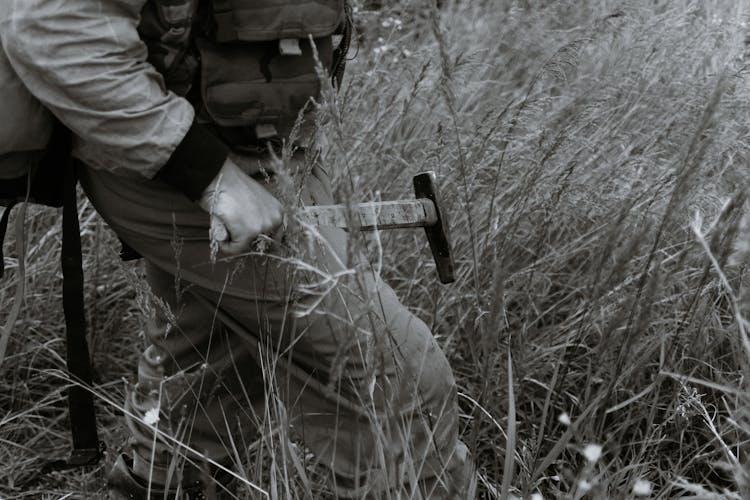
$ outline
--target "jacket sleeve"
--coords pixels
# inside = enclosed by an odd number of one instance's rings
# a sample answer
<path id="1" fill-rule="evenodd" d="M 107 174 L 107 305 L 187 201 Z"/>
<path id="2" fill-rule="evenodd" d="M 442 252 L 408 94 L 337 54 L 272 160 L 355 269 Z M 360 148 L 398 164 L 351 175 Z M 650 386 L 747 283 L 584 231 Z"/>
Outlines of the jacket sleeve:
<path id="1" fill-rule="evenodd" d="M 47 107 L 83 142 L 102 152 L 102 157 L 116 158 L 118 164 L 150 178 L 159 177 L 196 199 L 218 172 L 228 153 L 227 146 L 194 121 L 194 110 L 186 100 L 166 90 L 162 78 L 146 60 L 147 51 L 136 30 L 144 0 L 2 0 L 7 12 L 0 12 L 0 41 L 14 70 L 33 95 Z M 100 163 L 99 168 L 112 168 Z"/>

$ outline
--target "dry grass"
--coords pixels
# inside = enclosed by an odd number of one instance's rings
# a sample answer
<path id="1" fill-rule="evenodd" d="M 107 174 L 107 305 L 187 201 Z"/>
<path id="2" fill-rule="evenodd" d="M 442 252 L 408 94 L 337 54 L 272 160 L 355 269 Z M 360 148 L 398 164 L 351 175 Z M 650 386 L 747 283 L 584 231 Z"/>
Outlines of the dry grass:
<path id="1" fill-rule="evenodd" d="M 747 372 L 749 368 L 747 262 L 750 244 L 746 197 L 750 104 L 744 41 L 749 2 L 641 0 L 622 1 L 445 1 L 440 12 L 406 0 L 360 16 L 363 31 L 343 89 L 325 108 L 326 161 L 336 173 L 341 199 L 409 196 L 410 176 L 427 168 L 438 172 L 452 221 L 458 280 L 453 286 L 439 286 L 421 233 L 401 231 L 381 235 L 382 273 L 406 304 L 426 320 L 450 357 L 460 385 L 463 436 L 478 461 L 482 497 L 543 495 L 547 498 L 628 498 L 649 485 L 652 498 L 747 498 L 750 494 L 746 445 L 750 424 Z M 54 371 L 62 368 L 60 294 L 56 258 L 60 232 L 49 210 L 30 216 L 29 293 L 0 376 L 0 498 L 60 498 L 74 491 L 92 499 L 102 493 L 104 469 L 39 477 L 33 467 L 41 457 L 63 453 L 67 445 L 64 405 Z M 138 350 L 139 316 L 131 285 L 138 280 L 138 267 L 117 263 L 112 238 L 87 206 L 82 207 L 94 356 L 104 395 L 121 402 Z M 295 460 L 260 466 L 289 451 L 284 434 L 268 432 L 261 452 L 245 457 L 249 478 L 285 498 L 315 491 L 317 479 Z M 101 403 L 101 420 L 110 449 L 115 451 L 124 437 L 117 409 Z M 8 305 L 14 291 L 12 278 L 0 287 L 0 301 Z M 599 459 L 586 459 L 591 443 L 603 447 Z"/>

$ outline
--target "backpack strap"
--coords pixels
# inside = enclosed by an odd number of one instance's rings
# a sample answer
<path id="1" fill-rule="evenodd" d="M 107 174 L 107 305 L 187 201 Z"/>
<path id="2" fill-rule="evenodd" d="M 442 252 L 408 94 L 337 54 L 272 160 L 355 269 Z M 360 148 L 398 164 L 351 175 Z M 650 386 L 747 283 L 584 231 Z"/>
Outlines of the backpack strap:
<path id="1" fill-rule="evenodd" d="M 61 254 L 63 278 L 63 304 L 66 327 L 67 355 L 67 367 L 73 379 L 77 383 L 70 387 L 68 394 L 73 450 L 68 465 L 73 466 L 97 464 L 103 452 L 98 436 L 93 394 L 89 388 L 93 381 L 89 350 L 86 338 L 86 321 L 85 317 L 81 242 L 77 206 L 75 164 L 71 163 L 65 171 L 63 215 L 63 233 Z"/>
<path id="2" fill-rule="evenodd" d="M 5 326 L 0 333 L 0 366 L 4 360 L 11 332 L 20 312 L 21 307 L 25 294 L 25 264 L 24 260 L 25 250 L 23 227 L 25 216 L 25 210 L 23 210 L 16 224 L 16 247 L 19 258 L 18 262 L 19 278 L 11 309 L 6 320 Z M 1 269 L 4 273 L 4 256 L 2 250 L 2 245 L 7 229 L 9 217 L 13 207 L 17 203 L 14 201 L 8 204 L 4 212 L 0 221 L 1 230 L 0 249 L 0 257 L 3 261 Z"/>
<path id="3" fill-rule="evenodd" d="M 86 333 L 81 242 L 77 206 L 76 185 L 77 181 L 75 162 L 69 161 L 65 168 L 64 178 L 62 243 L 61 260 L 63 276 L 63 306 L 65 319 L 67 352 L 66 357 L 68 371 L 73 383 L 68 390 L 68 400 L 73 448 L 69 459 L 50 462 L 44 467 L 44 471 L 61 470 L 82 466 L 96 465 L 103 455 L 104 445 L 98 438 L 95 408 L 91 388 L 93 378 Z"/>
<path id="4" fill-rule="evenodd" d="M 10 201 L 5 207 L 2 214 L 0 218 L 0 280 L 4 277 L 5 270 L 4 257 L 3 243 L 7 232 L 10 214 L 13 208 L 16 204 L 16 201 Z M 2 362 L 2 358 L 0 355 L 0 363 Z"/>

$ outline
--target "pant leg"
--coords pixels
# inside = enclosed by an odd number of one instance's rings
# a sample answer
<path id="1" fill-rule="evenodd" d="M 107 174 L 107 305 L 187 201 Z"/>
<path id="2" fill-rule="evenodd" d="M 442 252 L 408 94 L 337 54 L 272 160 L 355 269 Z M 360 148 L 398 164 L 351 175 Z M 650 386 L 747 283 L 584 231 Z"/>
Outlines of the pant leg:
<path id="1" fill-rule="evenodd" d="M 470 460 L 458 438 L 455 383 L 449 365 L 426 325 L 400 303 L 391 289 L 370 271 L 349 269 L 346 232 L 320 229 L 314 236 L 294 228 L 292 249 L 277 248 L 269 253 L 211 262 L 207 215 L 180 194 L 158 181 L 122 177 L 86 168 L 81 181 L 95 207 L 120 237 L 148 260 L 148 280 L 155 297 L 153 328 L 139 368 L 139 379 L 127 407 L 136 417 L 153 416 L 155 406 L 161 409 L 159 424 L 170 434 L 217 461 L 225 458 L 235 436 L 250 440 L 267 409 L 264 387 L 276 387 L 292 428 L 319 461 L 331 469 L 335 487 L 341 496 L 360 496 L 369 488 L 373 493 L 419 482 L 423 489 L 435 487 L 451 498 L 460 498 L 468 480 Z M 154 431 L 132 416 L 127 419 L 136 441 L 136 462 L 147 465 L 135 471 L 143 477 L 146 469 L 168 472 L 175 456 L 173 442 L 154 438 Z M 304 203 L 332 204 L 332 195 L 324 172 L 316 166 L 300 185 Z"/>

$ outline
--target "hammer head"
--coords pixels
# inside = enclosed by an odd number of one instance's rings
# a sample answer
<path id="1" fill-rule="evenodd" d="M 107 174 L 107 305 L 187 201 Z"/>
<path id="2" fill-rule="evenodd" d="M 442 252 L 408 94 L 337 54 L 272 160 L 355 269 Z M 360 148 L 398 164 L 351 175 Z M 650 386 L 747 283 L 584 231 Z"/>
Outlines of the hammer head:
<path id="1" fill-rule="evenodd" d="M 437 215 L 437 221 L 433 225 L 425 226 L 425 230 L 441 283 L 447 284 L 455 281 L 453 255 L 452 255 L 448 220 L 446 211 L 442 209 L 434 171 L 428 171 L 416 175 L 413 179 L 415 194 L 416 198 L 427 198 L 433 202 Z"/>

